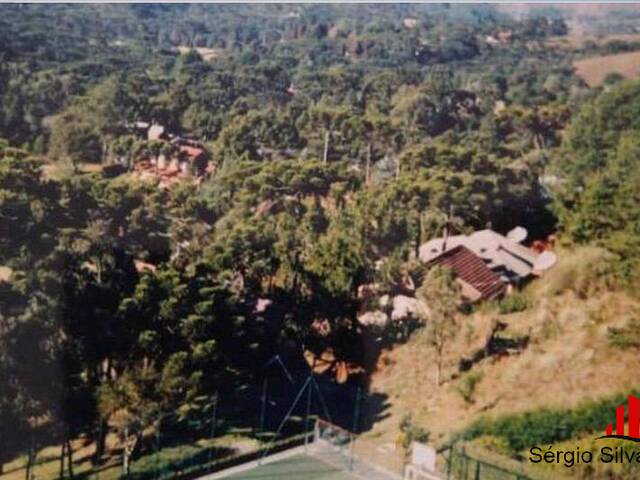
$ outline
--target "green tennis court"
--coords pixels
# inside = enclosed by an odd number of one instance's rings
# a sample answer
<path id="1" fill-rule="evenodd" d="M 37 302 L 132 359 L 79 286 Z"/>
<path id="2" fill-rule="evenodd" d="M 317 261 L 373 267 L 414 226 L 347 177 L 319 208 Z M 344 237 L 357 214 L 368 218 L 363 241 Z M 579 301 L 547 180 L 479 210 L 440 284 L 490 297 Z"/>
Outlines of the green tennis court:
<path id="1" fill-rule="evenodd" d="M 326 479 L 341 480 L 354 480 L 362 478 L 349 472 L 347 468 L 340 468 L 340 466 L 329 463 L 315 457 L 302 454 L 298 454 L 269 464 L 258 466 L 252 469 L 237 473 L 223 478 L 231 480 L 233 479 L 288 480 L 322 480 Z"/>
<path id="2" fill-rule="evenodd" d="M 316 433 L 317 439 L 311 443 L 289 449 L 264 457 L 260 459 L 237 465 L 228 469 L 202 477 L 199 480 L 301 480 L 402 480 L 402 472 L 393 472 L 376 465 L 357 455 L 353 455 L 353 445 L 340 433 L 344 430 L 326 423 L 316 425 Z"/>

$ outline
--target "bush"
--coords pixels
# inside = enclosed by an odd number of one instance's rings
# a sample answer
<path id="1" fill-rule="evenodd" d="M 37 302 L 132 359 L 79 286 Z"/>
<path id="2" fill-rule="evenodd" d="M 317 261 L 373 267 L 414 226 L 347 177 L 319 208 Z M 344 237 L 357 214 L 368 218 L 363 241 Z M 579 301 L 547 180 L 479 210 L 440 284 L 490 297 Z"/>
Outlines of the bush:
<path id="1" fill-rule="evenodd" d="M 597 401 L 588 401 L 579 405 L 574 409 L 560 409 L 556 410 L 544 409 L 513 415 L 505 416 L 495 420 L 482 419 L 474 423 L 459 436 L 463 439 L 470 440 L 485 436 L 491 436 L 504 439 L 510 450 L 512 455 L 536 445 L 547 445 L 575 438 L 585 433 L 597 431 L 604 432 L 605 427 L 615 416 L 615 408 L 626 400 L 626 395 L 615 395 L 617 396 Z M 638 392 L 632 392 L 635 396 Z"/>
<path id="2" fill-rule="evenodd" d="M 519 292 L 515 292 L 503 299 L 499 304 L 499 314 L 506 314 L 520 312 L 526 310 L 530 305 L 529 301 L 524 294 Z"/>
<path id="3" fill-rule="evenodd" d="M 621 82 L 624 81 L 625 77 L 620 74 L 616 72 L 612 72 L 612 73 L 607 74 L 602 83 L 606 86 L 611 86 Z"/>
<path id="4" fill-rule="evenodd" d="M 401 441 L 403 448 L 406 453 L 409 453 L 411 445 L 414 441 L 424 443 L 428 442 L 430 436 L 430 432 L 422 427 L 416 425 L 414 422 L 411 414 L 406 414 L 402 419 L 400 423 Z"/>
<path id="5" fill-rule="evenodd" d="M 477 384 L 482 380 L 483 376 L 483 371 L 471 371 L 463 375 L 458 383 L 455 387 L 456 390 L 467 403 L 474 403 L 474 396 Z"/>
<path id="6" fill-rule="evenodd" d="M 640 348 L 640 320 L 636 318 L 631 318 L 626 323 L 624 327 L 620 328 L 609 327 L 607 336 L 610 343 L 614 346 L 622 348 Z"/>
<path id="7" fill-rule="evenodd" d="M 480 447 L 503 456 L 507 456 L 511 454 L 511 450 L 506 440 L 502 437 L 482 436 L 476 439 L 475 444 Z"/>
<path id="8" fill-rule="evenodd" d="M 204 464 L 209 459 L 209 450 L 195 445 L 182 445 L 163 449 L 158 453 L 151 453 L 140 458 L 134 461 L 131 467 L 131 471 L 127 479 L 130 480 L 144 480 L 156 478 L 161 474 L 166 474 L 169 472 L 178 472 L 194 465 Z"/>
<path id="9" fill-rule="evenodd" d="M 576 248 L 572 253 L 566 252 L 560 253 L 559 263 L 546 273 L 540 282 L 543 286 L 543 292 L 554 295 L 570 290 L 574 291 L 577 295 L 583 298 L 603 290 L 614 288 L 617 284 L 619 272 L 619 257 L 604 249 L 595 247 Z"/>

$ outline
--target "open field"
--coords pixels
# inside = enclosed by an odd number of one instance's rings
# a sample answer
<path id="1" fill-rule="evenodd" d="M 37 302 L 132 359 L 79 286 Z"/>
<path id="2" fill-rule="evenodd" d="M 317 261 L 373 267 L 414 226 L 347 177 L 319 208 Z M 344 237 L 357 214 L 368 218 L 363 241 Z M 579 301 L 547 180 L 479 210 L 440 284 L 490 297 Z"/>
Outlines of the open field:
<path id="1" fill-rule="evenodd" d="M 549 38 L 546 43 L 550 46 L 557 47 L 562 47 L 570 49 L 575 49 L 583 47 L 588 43 L 594 43 L 601 46 L 613 41 L 626 42 L 631 43 L 636 42 L 640 42 L 640 34 L 621 34 L 599 35 L 590 34 L 577 31 L 575 32 L 571 32 L 565 36 L 558 36 Z"/>
<path id="2" fill-rule="evenodd" d="M 214 60 L 222 55 L 223 49 L 208 48 L 202 47 L 196 47 L 180 46 L 175 49 L 182 54 L 186 53 L 193 49 L 206 61 L 209 62 Z"/>
<path id="3" fill-rule="evenodd" d="M 72 175 L 73 171 L 71 165 L 60 162 L 50 162 L 42 165 L 42 171 L 44 178 L 52 180 L 59 180 L 65 177 Z M 97 173 L 102 171 L 102 165 L 94 163 L 83 163 L 78 166 L 78 170 L 77 174 Z"/>
<path id="4" fill-rule="evenodd" d="M 596 87 L 602 85 L 604 80 L 609 73 L 618 73 L 627 78 L 636 78 L 640 77 L 640 52 L 628 52 L 624 53 L 588 58 L 575 61 L 574 66 L 578 75 L 583 78 L 590 87 Z"/>

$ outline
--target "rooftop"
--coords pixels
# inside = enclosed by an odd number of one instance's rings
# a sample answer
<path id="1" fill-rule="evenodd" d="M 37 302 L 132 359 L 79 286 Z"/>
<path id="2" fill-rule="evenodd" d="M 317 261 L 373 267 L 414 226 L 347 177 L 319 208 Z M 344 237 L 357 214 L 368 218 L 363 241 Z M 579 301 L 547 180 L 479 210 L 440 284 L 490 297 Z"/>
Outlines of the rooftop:
<path id="1" fill-rule="evenodd" d="M 441 237 L 430 240 L 422 245 L 419 250 L 419 257 L 424 263 L 429 263 L 444 253 L 461 246 L 472 252 L 486 263 L 487 267 L 495 272 L 500 273 L 505 281 L 509 281 L 515 278 L 525 278 L 536 272 L 536 263 L 540 254 L 528 248 L 514 239 L 525 240 L 521 233 L 525 229 L 515 230 L 506 236 L 489 229 L 484 229 L 468 235 L 456 235 L 445 238 Z M 510 235 L 514 232 L 521 235 Z"/>
<path id="2" fill-rule="evenodd" d="M 430 265 L 445 265 L 453 269 L 458 279 L 462 285 L 462 295 L 471 301 L 476 301 L 482 299 L 494 299 L 500 297 L 505 291 L 506 287 L 498 275 L 489 268 L 482 259 L 466 247 L 462 245 L 459 245 L 454 248 L 448 250 L 430 261 Z"/>

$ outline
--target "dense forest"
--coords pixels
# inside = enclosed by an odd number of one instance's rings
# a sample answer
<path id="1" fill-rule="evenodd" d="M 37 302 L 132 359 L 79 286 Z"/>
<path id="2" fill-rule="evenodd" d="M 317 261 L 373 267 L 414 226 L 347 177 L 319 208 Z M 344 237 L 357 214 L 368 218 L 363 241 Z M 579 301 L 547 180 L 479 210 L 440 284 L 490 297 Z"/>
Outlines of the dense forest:
<path id="1" fill-rule="evenodd" d="M 590 89 L 573 72 L 570 52 L 549 47 L 545 40 L 568 33 L 560 17 L 534 16 L 517 21 L 488 5 L 15 5 L 0 6 L 0 266 L 9 273 L 0 280 L 0 466 L 33 444 L 66 443 L 83 434 L 97 442 L 96 463 L 106 447 L 96 425 L 116 429 L 122 437 L 141 437 L 160 412 L 199 410 L 213 393 L 260 380 L 259 366 L 277 353 L 333 350 L 337 359 L 373 369 L 366 328 L 355 320 L 365 306 L 358 287 L 375 284 L 378 295 L 402 291 L 408 275 L 420 285 L 426 270 L 416 260 L 418 245 L 453 225 L 460 233 L 490 227 L 501 232 L 523 224 L 536 239 L 556 232 L 564 244 L 597 243 L 619 257 L 615 278 L 630 285 L 638 276 L 640 173 L 636 156 L 640 151 L 640 84 L 617 80 L 602 91 Z M 137 158 L 158 156 L 163 145 L 131 133 L 128 124 L 149 121 L 202 143 L 214 167 L 199 182 L 183 181 L 166 188 L 132 175 Z M 124 157 L 128 161 L 119 176 L 106 173 Z M 388 343 L 400 340 L 396 330 L 383 334 Z M 270 314 L 257 307 L 267 299 Z"/>

